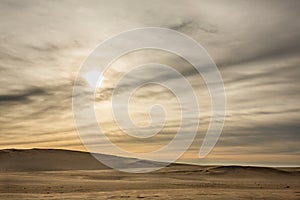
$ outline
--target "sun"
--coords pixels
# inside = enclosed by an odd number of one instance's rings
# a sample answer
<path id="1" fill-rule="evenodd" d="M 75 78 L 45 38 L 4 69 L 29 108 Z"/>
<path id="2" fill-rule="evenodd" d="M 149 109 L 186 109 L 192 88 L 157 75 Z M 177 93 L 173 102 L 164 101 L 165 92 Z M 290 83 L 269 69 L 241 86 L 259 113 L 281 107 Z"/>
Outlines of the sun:
<path id="1" fill-rule="evenodd" d="M 100 87 L 104 78 L 101 72 L 97 70 L 92 70 L 88 72 L 83 75 L 83 77 L 91 87 L 96 87 L 94 88 Z"/>

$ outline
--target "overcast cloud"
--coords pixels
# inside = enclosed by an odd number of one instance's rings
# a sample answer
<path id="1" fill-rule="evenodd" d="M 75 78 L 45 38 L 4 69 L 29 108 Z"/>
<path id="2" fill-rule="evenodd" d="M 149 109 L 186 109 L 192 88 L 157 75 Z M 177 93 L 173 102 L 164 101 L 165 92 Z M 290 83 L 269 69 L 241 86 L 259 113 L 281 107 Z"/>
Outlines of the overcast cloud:
<path id="1" fill-rule="evenodd" d="M 210 115 L 210 99 L 203 82 L 187 62 L 169 53 L 150 50 L 135 52 L 121 58 L 115 62 L 105 76 L 103 87 L 98 90 L 96 100 L 98 117 L 111 139 L 126 149 L 135 151 L 152 150 L 168 142 L 173 136 L 177 128 L 179 108 L 169 92 L 161 88 L 148 88 L 136 94 L 136 102 L 145 103 L 158 100 L 168 108 L 168 123 L 160 135 L 148 140 L 141 141 L 124 136 L 112 120 L 108 103 L 117 79 L 131 67 L 148 61 L 168 64 L 182 73 L 199 92 L 201 117 L 199 134 L 188 152 L 183 156 L 181 161 L 208 163 L 299 165 L 300 109 L 299 99 L 300 95 L 300 24 L 299 17 L 300 1 L 295 0 L 279 1 L 274 0 L 256 1 L 141 1 L 137 0 L 111 1 L 44 1 L 30 0 L 26 1 L 2 0 L 0 4 L 0 69 L 1 73 L 0 106 L 0 148 L 57 148 L 85 150 L 78 137 L 74 125 L 72 113 L 72 88 L 77 71 L 84 60 L 98 44 L 116 34 L 130 29 L 149 26 L 170 28 L 186 34 L 204 46 L 217 65 L 223 77 L 227 96 L 227 115 L 225 127 L 220 139 L 212 153 L 205 160 L 198 160 L 198 151 L 208 124 Z M 133 117 L 137 124 L 147 124 L 148 118 L 137 105 Z M 172 81 L 176 84 L 176 78 L 163 74 L 157 74 L 154 80 Z M 152 73 L 146 73 L 141 79 L 152 78 Z M 123 86 L 125 90 L 131 88 L 129 84 Z M 89 84 L 84 79 L 82 84 Z"/>

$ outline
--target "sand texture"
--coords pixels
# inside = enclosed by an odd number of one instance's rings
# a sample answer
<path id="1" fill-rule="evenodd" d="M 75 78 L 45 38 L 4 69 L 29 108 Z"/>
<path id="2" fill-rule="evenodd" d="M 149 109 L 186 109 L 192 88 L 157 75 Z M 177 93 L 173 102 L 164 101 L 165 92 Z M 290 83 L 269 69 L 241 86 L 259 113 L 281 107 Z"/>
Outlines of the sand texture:
<path id="1" fill-rule="evenodd" d="M 71 199 L 165 199 L 268 199 L 272 200 L 277 199 L 300 199 L 300 168 L 277 168 L 234 166 L 201 166 L 174 164 L 155 172 L 142 174 L 135 174 L 120 172 L 110 169 L 96 161 L 89 153 L 60 150 L 46 150 L 35 149 L 31 150 L 0 150 L 0 199 Z M 133 159 L 119 158 L 126 162 L 137 162 L 141 168 L 144 161 Z M 117 159 L 113 156 L 108 156 L 109 159 Z"/>

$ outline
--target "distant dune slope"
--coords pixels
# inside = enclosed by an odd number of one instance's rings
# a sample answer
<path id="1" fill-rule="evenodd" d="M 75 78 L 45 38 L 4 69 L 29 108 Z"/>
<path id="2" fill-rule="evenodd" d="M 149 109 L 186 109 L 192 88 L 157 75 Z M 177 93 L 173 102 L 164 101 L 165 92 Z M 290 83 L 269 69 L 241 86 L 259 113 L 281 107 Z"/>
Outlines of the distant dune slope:
<path id="1" fill-rule="evenodd" d="M 108 167 L 97 160 L 88 152 L 73 151 L 56 149 L 28 149 L 24 150 L 12 149 L 6 149 L 4 150 L 0 150 L 0 171 L 16 172 L 29 171 L 51 171 L 74 170 L 100 170 L 109 169 Z M 202 166 L 183 164 L 173 164 L 168 167 L 160 170 L 156 173 L 173 173 L 180 174 L 190 172 L 198 174 L 219 176 L 217 175 L 224 175 L 251 176 L 263 174 L 292 175 L 300 175 L 299 168 L 292 168 L 294 170 L 263 167 L 235 166 Z M 154 167 L 158 165 L 156 162 L 140 160 L 133 158 L 127 158 L 101 154 L 106 159 L 113 161 L 117 161 L 121 163 L 128 164 L 133 167 L 143 168 L 150 165 Z"/>
<path id="2" fill-rule="evenodd" d="M 59 150 L 51 149 L 35 149 L 25 150 L 8 149 L 0 151 L 0 171 L 36 171 L 59 170 L 76 170 L 85 169 L 89 170 L 96 169 L 106 169 L 107 167 L 96 160 L 93 156 L 88 153 L 76 151 Z"/>
<path id="3" fill-rule="evenodd" d="M 109 169 L 108 167 L 97 160 L 88 152 L 72 151 L 68 150 L 50 149 L 28 149 L 24 150 L 12 149 L 7 149 L 3 150 L 0 150 L 0 171 L 49 171 L 72 170 L 98 170 Z M 155 166 L 156 162 L 144 161 L 132 158 L 126 158 L 108 155 L 101 154 L 104 159 L 108 159 L 111 161 L 117 161 L 124 164 L 129 164 L 133 167 L 139 167 L 141 168 L 145 166 L 145 164 Z"/>

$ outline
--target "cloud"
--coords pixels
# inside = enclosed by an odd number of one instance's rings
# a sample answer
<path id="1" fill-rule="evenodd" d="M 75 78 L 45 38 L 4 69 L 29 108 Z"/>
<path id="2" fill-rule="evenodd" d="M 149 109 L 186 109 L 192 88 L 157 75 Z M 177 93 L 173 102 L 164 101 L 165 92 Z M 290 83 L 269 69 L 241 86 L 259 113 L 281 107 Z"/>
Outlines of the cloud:
<path id="1" fill-rule="evenodd" d="M 6 103 L 12 102 L 16 102 L 23 103 L 29 101 L 30 96 L 31 97 L 34 98 L 34 96 L 39 95 L 43 95 L 47 94 L 46 91 L 43 90 L 38 88 L 33 88 L 35 89 L 31 89 L 22 93 L 23 92 L 18 92 L 18 94 L 16 94 L 0 95 L 0 103 L 3 102 L 8 102 Z"/>
<path id="2" fill-rule="evenodd" d="M 39 1 L 0 1 L 0 57 L 1 61 L 0 118 L 0 148 L 42 147 L 84 149 L 75 130 L 72 112 L 72 87 L 79 68 L 91 51 L 100 43 L 111 36 L 133 28 L 149 26 L 170 28 L 186 34 L 202 44 L 217 64 L 223 77 L 227 94 L 227 122 L 220 140 L 211 156 L 217 158 L 221 155 L 231 161 L 233 157 L 241 163 L 260 153 L 273 156 L 268 162 L 280 163 L 284 162 L 295 163 L 300 161 L 276 158 L 277 154 L 294 155 L 298 152 L 299 128 L 299 87 L 300 61 L 299 57 L 300 43 L 299 0 L 279 1 L 238 1 L 233 4 L 228 1 L 179 1 L 175 3 L 170 1 L 142 1 L 128 0 L 116 2 L 104 1 L 73 1 L 70 5 L 68 1 Z M 110 69 L 104 76 L 103 85 L 97 92 L 96 105 L 99 119 L 105 124 L 103 128 L 107 131 L 111 138 L 127 148 L 133 148 L 135 143 L 139 148 L 151 149 L 165 143 L 172 138 L 178 124 L 178 108 L 167 90 L 156 87 L 145 88 L 135 95 L 137 102 L 149 102 L 156 99 L 167 105 L 170 113 L 169 122 L 162 134 L 143 143 L 129 137 L 124 137 L 110 116 L 111 112 L 109 104 L 112 93 L 119 78 L 133 67 L 143 63 L 154 62 L 172 66 L 191 82 L 197 92 L 201 114 L 199 136 L 188 153 L 197 161 L 198 150 L 209 122 L 211 103 L 205 84 L 195 69 L 184 60 L 175 55 L 161 51 L 145 50 L 127 55 L 113 63 Z M 169 74 L 147 71 L 133 78 L 126 84 L 120 85 L 121 91 L 133 90 L 133 83 L 139 79 L 145 79 L 157 82 L 178 83 L 178 77 Z M 87 81 L 83 78 L 80 83 L 82 89 L 78 95 L 85 95 L 90 92 Z M 137 122 L 146 123 L 147 119 L 140 110 L 136 109 L 136 115 L 141 119 Z M 90 128 L 88 122 L 84 128 Z M 190 119 L 192 124 L 197 119 Z M 86 102 L 81 102 L 84 107 Z M 209 68 L 204 69 L 209 72 Z"/>

